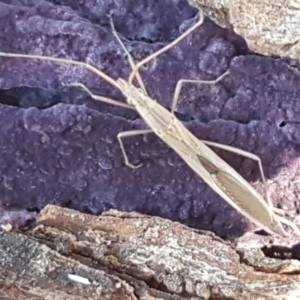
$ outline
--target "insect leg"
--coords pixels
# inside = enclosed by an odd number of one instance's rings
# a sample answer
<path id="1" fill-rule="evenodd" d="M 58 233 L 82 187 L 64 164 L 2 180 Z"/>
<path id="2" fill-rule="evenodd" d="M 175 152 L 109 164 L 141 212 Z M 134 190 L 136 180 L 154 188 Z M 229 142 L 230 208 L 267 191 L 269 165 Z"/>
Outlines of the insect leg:
<path id="1" fill-rule="evenodd" d="M 180 92 L 183 84 L 185 83 L 204 84 L 214 85 L 215 84 L 222 80 L 225 76 L 229 74 L 229 70 L 227 70 L 227 71 L 218 77 L 217 79 L 209 81 L 207 80 L 195 80 L 185 79 L 181 79 L 177 82 L 175 90 L 173 97 L 172 105 L 171 110 L 171 112 L 173 115 L 176 109 L 179 97 Z"/>
<path id="2" fill-rule="evenodd" d="M 47 56 L 38 55 L 24 54 L 12 53 L 0 52 L 0 57 L 17 58 L 25 58 L 36 59 L 46 61 L 51 61 L 57 63 L 61 63 L 69 65 L 74 65 L 79 66 L 93 73 L 106 81 L 118 89 L 120 89 L 119 85 L 117 83 L 114 79 L 107 75 L 103 72 L 95 67 L 87 63 L 70 59 L 58 58 Z"/>
<path id="3" fill-rule="evenodd" d="M 135 110 L 136 109 L 132 106 L 128 104 L 117 101 L 106 97 L 93 94 L 92 91 L 87 88 L 84 84 L 78 82 L 74 82 L 72 83 L 64 84 L 62 85 L 67 86 L 78 87 L 82 89 L 86 92 L 95 100 L 110 104 L 114 105 L 131 109 Z"/>
<path id="4" fill-rule="evenodd" d="M 112 30 L 112 32 L 123 49 L 126 54 L 128 58 L 129 63 L 133 71 L 136 66 L 135 62 L 134 62 L 133 58 L 124 44 L 120 38 L 115 28 L 111 14 L 109 17 Z M 137 70 L 136 77 L 140 86 L 146 95 L 148 95 L 146 88 L 140 75 L 138 71 Z"/>
<path id="5" fill-rule="evenodd" d="M 266 181 L 262 166 L 261 159 L 256 155 L 250 152 L 245 151 L 234 147 L 217 143 L 208 141 L 201 140 L 201 142 L 209 146 L 215 147 L 221 149 L 238 154 L 245 157 L 249 158 L 256 161 L 258 164 L 262 179 L 265 184 L 266 184 Z"/>
<path id="6" fill-rule="evenodd" d="M 261 175 L 265 190 L 267 201 L 270 206 L 275 213 L 283 215 L 287 213 L 284 210 L 274 207 L 272 202 L 268 194 L 267 188 L 267 184 L 264 173 L 261 160 L 257 155 L 231 146 L 221 144 L 208 141 L 201 140 L 201 142 L 209 146 L 215 147 L 218 148 L 231 152 L 238 154 L 251 159 L 257 162 L 258 164 Z"/>
<path id="7" fill-rule="evenodd" d="M 136 165 L 130 163 L 124 147 L 122 140 L 122 138 L 132 136 L 143 134 L 151 133 L 154 131 L 151 129 L 145 129 L 143 130 L 135 130 L 123 132 L 119 133 L 117 136 L 121 148 L 125 163 L 128 167 L 135 169 L 140 167 L 144 164 L 141 164 L 143 163 Z"/>
<path id="8" fill-rule="evenodd" d="M 292 228 L 294 232 L 298 233 L 296 234 L 300 236 L 300 231 L 298 227 L 292 222 L 288 220 L 285 218 L 278 216 L 276 216 L 280 222 Z"/>
<path id="9" fill-rule="evenodd" d="M 197 28 L 203 24 L 204 18 L 203 12 L 202 9 L 199 9 L 199 20 L 182 34 L 173 41 L 157 51 L 153 53 L 144 59 L 137 63 L 135 67 L 131 73 L 129 77 L 129 83 L 132 83 L 138 71 L 142 66 L 158 56 L 163 53 L 167 51 L 173 47 L 177 44 L 188 35 Z"/>

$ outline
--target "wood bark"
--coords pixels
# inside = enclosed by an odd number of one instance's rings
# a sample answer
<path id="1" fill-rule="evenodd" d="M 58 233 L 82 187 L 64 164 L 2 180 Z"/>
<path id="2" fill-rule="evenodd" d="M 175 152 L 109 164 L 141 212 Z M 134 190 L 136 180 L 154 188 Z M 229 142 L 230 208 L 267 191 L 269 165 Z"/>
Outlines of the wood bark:
<path id="1" fill-rule="evenodd" d="M 288 299 L 300 299 L 300 261 L 288 259 L 284 260 L 266 257 L 259 248 L 238 248 L 234 242 L 224 241 L 211 233 L 195 230 L 174 222 L 155 217 L 150 217 L 135 213 L 125 213 L 112 210 L 97 217 L 80 213 L 69 209 L 48 205 L 40 213 L 34 226 L 26 231 L 18 232 L 3 226 L 0 232 L 0 299 L 110 299 L 114 300 L 139 299 L 143 300 L 162 299 Z"/>

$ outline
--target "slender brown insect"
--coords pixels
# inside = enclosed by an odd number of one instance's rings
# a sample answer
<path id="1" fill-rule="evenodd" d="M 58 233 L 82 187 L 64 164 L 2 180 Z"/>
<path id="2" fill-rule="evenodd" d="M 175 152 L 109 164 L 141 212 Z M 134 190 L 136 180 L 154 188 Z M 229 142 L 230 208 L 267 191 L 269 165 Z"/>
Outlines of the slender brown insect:
<path id="1" fill-rule="evenodd" d="M 264 175 L 260 158 L 253 154 L 245 151 L 228 146 L 206 141 L 201 141 L 190 132 L 176 117 L 174 113 L 176 108 L 181 88 L 183 83 L 210 84 L 215 84 L 222 80 L 230 72 L 227 71 L 214 81 L 190 80 L 185 79 L 179 80 L 176 86 L 172 104 L 171 112 L 152 99 L 148 96 L 142 80 L 139 74 L 139 68 L 151 60 L 170 49 L 203 23 L 203 12 L 200 11 L 198 21 L 184 33 L 172 42 L 149 56 L 135 65 L 134 61 L 117 34 L 112 23 L 113 32 L 117 39 L 128 56 L 129 61 L 132 68 L 128 83 L 122 79 L 115 80 L 93 66 L 86 63 L 67 59 L 35 55 L 31 55 L 8 53 L 0 52 L 1 57 L 27 58 L 43 60 L 80 66 L 94 73 L 114 86 L 121 91 L 126 98 L 127 104 L 116 101 L 102 96 L 94 95 L 86 86 L 81 83 L 72 83 L 66 85 L 76 86 L 81 88 L 87 92 L 93 99 L 112 104 L 136 110 L 148 125 L 150 129 L 122 132 L 117 135 L 126 165 L 132 168 L 140 167 L 142 164 L 134 165 L 130 163 L 122 142 L 122 138 L 142 134 L 151 133 L 153 132 L 175 151 L 189 166 L 193 170 L 218 194 L 234 208 L 258 226 L 270 233 L 274 233 L 286 237 L 286 233 L 281 223 L 285 223 L 291 227 L 300 235 L 299 229 L 291 222 L 284 218 L 277 216 L 274 212 L 274 208 L 269 198 L 267 203 L 254 188 L 229 165 L 207 146 L 216 147 L 242 155 L 257 161 L 264 184 L 266 185 L 266 181 Z M 132 83 L 136 76 L 141 88 L 135 87 Z"/>

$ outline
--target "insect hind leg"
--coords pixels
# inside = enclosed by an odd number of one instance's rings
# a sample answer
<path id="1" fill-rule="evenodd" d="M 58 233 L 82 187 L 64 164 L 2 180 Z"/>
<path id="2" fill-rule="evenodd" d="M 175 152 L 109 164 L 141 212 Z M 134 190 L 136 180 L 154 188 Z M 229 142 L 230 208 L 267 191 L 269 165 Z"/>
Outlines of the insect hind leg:
<path id="1" fill-rule="evenodd" d="M 277 216 L 278 220 L 282 223 L 293 229 L 294 232 L 299 236 L 300 236 L 300 231 L 298 227 L 292 222 L 283 217 L 279 216 Z"/>
<path id="2" fill-rule="evenodd" d="M 260 157 L 254 154 L 247 151 L 243 150 L 230 146 L 208 141 L 201 140 L 204 144 L 224 150 L 238 154 L 253 160 L 257 162 L 258 164 L 261 176 L 264 186 L 266 196 L 268 204 L 273 211 L 275 213 L 279 215 L 285 215 L 290 213 L 282 209 L 275 207 L 274 206 L 269 196 L 267 189 L 267 184 L 263 169 L 262 164 Z"/>

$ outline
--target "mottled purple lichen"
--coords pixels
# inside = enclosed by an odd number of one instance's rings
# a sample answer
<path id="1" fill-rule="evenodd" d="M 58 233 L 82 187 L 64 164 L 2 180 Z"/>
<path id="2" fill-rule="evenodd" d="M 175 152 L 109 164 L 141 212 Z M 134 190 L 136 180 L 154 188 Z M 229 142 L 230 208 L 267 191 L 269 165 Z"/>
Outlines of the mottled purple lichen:
<path id="1" fill-rule="evenodd" d="M 85 92 L 75 88 L 63 87 L 62 83 L 76 81 L 83 82 L 96 93 L 124 101 L 120 93 L 95 75 L 81 68 L 33 60 L 0 58 L 0 139 L 0 201 L 7 211 L 18 209 L 37 211 L 49 203 L 61 205 L 96 214 L 110 208 L 147 213 L 176 220 L 197 228 L 208 229 L 226 237 L 241 235 L 250 224 L 213 192 L 181 160 L 178 155 L 152 134 L 124 139 L 126 149 L 132 162 L 143 162 L 143 168 L 133 170 L 125 166 L 116 136 L 120 131 L 147 128 L 135 112 L 93 101 Z M 206 18 L 203 25 L 173 49 L 141 70 L 149 94 L 165 106 L 170 107 L 176 82 L 181 78 L 213 80 L 229 68 L 231 74 L 216 86 L 188 84 L 183 88 L 177 111 L 189 129 L 200 138 L 231 145 L 255 153 L 261 157 L 267 177 L 275 182 L 269 184 L 269 193 L 275 203 L 293 210 L 298 209 L 299 182 L 299 125 L 300 71 L 287 60 L 259 56 L 249 52 L 244 41 L 233 33 L 217 26 Z M 114 78 L 126 78 L 130 71 L 126 56 L 112 34 L 107 15 L 112 14 L 118 32 L 136 61 L 153 52 L 172 40 L 193 23 L 197 12 L 184 1 L 163 1 L 150 3 L 143 1 L 94 1 L 57 1 L 53 4 L 47 1 L 0 1 L 0 51 L 26 53 L 70 58 L 90 63 Z M 262 187 L 257 164 L 233 153 L 217 151 L 226 160 L 262 192 Z"/>

